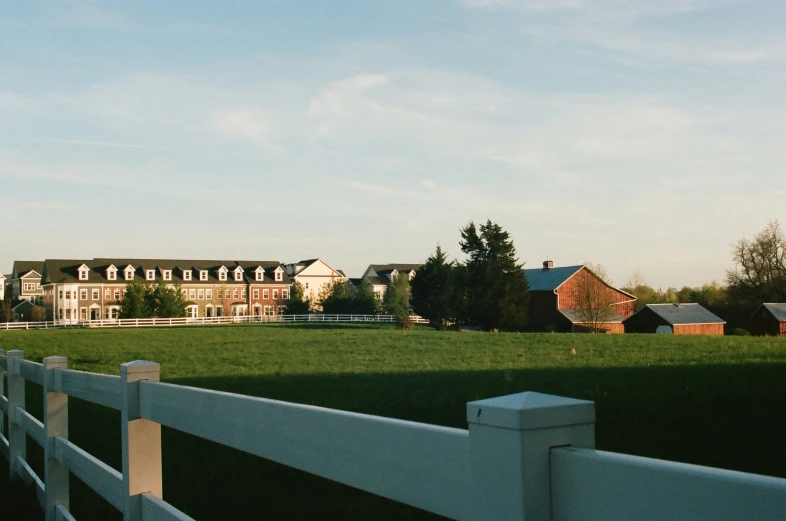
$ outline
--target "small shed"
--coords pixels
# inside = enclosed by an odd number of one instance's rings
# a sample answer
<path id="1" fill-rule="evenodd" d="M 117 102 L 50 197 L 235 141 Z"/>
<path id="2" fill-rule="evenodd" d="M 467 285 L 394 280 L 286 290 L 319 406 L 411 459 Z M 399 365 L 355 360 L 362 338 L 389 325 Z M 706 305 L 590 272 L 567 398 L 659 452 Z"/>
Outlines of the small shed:
<path id="1" fill-rule="evenodd" d="M 749 321 L 751 333 L 755 335 L 764 336 L 775 336 L 786 337 L 786 303 L 764 303 L 754 312 Z"/>
<path id="2" fill-rule="evenodd" d="M 680 304 L 649 304 L 625 320 L 624 325 L 626 333 L 646 333 L 667 332 L 684 335 L 688 334 L 723 335 L 725 321 L 697 303 L 682 303 Z"/>

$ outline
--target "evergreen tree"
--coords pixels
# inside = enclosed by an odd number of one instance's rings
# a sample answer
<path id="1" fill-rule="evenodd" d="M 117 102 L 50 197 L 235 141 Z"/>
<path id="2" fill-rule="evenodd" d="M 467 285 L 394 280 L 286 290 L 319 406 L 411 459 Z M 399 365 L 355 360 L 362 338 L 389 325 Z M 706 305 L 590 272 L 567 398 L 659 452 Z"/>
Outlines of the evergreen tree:
<path id="1" fill-rule="evenodd" d="M 412 312 L 410 301 L 410 286 L 408 278 L 404 276 L 398 276 L 391 282 L 386 290 L 382 304 L 382 308 L 384 313 L 394 316 L 398 327 L 408 329 L 412 327 L 409 317 Z"/>
<path id="2" fill-rule="evenodd" d="M 476 324 L 488 330 L 513 329 L 521 329 L 528 323 L 529 288 L 523 268 L 516 257 L 516 251 L 508 232 L 504 231 L 499 225 L 488 220 L 486 224 L 479 225 L 479 230 L 472 221 L 461 230 L 462 240 L 460 244 L 462 251 L 469 256 L 465 266 L 466 276 L 464 291 L 466 296 L 466 318 L 468 322 Z"/>
<path id="3" fill-rule="evenodd" d="M 355 297 L 354 307 L 357 314 L 372 315 L 378 314 L 380 310 L 380 302 L 376 295 L 370 282 L 365 278 L 357 290 Z"/>
<path id="4" fill-rule="evenodd" d="M 151 299 L 147 296 L 152 292 L 152 288 L 149 284 L 138 279 L 136 279 L 126 286 L 126 291 L 120 303 L 121 308 L 119 314 L 119 318 L 123 319 L 138 318 L 149 318 L 153 316 L 153 311 L 150 305 Z"/>
<path id="5" fill-rule="evenodd" d="M 307 314 L 310 310 L 310 303 L 309 299 L 305 298 L 304 286 L 299 282 L 295 282 L 291 287 L 290 298 L 287 304 L 286 313 L 289 314 Z"/>
<path id="6" fill-rule="evenodd" d="M 430 325 L 441 330 L 451 323 L 455 323 L 459 310 L 460 295 L 457 291 L 456 284 L 457 273 L 454 265 L 447 261 L 447 257 L 439 245 L 434 253 L 417 272 L 416 276 L 411 283 L 412 306 L 415 313 L 429 320 Z"/>

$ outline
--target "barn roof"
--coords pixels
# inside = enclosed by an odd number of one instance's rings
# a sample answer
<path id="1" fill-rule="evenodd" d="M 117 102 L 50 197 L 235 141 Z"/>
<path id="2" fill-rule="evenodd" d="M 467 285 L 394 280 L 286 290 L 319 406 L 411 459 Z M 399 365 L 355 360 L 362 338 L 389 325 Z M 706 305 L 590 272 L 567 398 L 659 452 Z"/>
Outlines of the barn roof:
<path id="1" fill-rule="evenodd" d="M 537 268 L 535 269 L 524 269 L 530 287 L 530 291 L 551 291 L 555 290 L 565 282 L 583 267 L 581 264 L 576 266 L 556 267 L 548 269 Z"/>
<path id="2" fill-rule="evenodd" d="M 573 309 L 562 308 L 557 310 L 574 324 L 578 324 L 587 323 L 587 319 L 581 318 L 581 310 Z M 601 322 L 605 323 L 622 323 L 624 318 L 615 312 L 606 319 Z"/>
<path id="3" fill-rule="evenodd" d="M 765 303 L 761 305 L 766 308 L 778 321 L 786 321 L 786 303 Z"/>
<path id="4" fill-rule="evenodd" d="M 699 304 L 691 303 L 683 303 L 679 304 L 647 304 L 646 307 L 658 315 L 670 324 L 674 325 L 685 324 L 725 324 L 725 321 L 715 315 Z"/>

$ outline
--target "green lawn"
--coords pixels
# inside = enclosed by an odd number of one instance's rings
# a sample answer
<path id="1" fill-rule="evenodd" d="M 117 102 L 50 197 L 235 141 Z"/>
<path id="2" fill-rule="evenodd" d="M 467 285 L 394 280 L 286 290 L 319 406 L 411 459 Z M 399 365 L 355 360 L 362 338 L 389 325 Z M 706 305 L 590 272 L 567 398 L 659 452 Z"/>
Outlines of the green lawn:
<path id="1" fill-rule="evenodd" d="M 119 364 L 136 358 L 160 362 L 163 381 L 464 428 L 466 401 L 530 390 L 593 400 L 597 403 L 597 448 L 786 477 L 786 376 L 786 339 L 739 337 L 692 337 L 640 335 L 505 334 L 437 332 L 424 328 L 402 333 L 389 326 L 306 326 L 274 324 L 157 329 L 13 331 L 0 333 L 0 349 L 25 349 L 26 358 L 38 361 L 49 354 L 68 356 L 70 368 L 119 375 Z M 183 434 L 164 429 L 164 497 L 199 521 L 241 518 L 298 519 L 435 519 L 427 514 Z M 71 399 L 71 440 L 110 464 L 119 468 L 119 413 Z M 113 509 L 72 479 L 72 510 L 79 520 L 119 519 Z M 31 383 L 27 393 L 31 411 L 40 406 L 40 389 Z M 29 442 L 31 463 L 40 466 L 40 452 Z M 7 478 L 0 476 L 0 505 L 5 501 Z"/>

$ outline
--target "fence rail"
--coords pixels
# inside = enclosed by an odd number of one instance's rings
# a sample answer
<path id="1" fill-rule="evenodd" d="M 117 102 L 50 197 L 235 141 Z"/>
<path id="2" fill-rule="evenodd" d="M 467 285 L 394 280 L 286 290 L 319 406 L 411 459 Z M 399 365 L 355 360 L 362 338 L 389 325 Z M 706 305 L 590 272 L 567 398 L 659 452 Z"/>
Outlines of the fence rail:
<path id="1" fill-rule="evenodd" d="M 9 462 L 10 479 L 20 479 L 35 487 L 47 520 L 75 521 L 70 513 L 69 473 L 82 481 L 122 513 L 127 521 L 194 521 L 162 499 L 161 426 L 166 426 L 457 520 L 595 521 L 692 519 L 698 521 L 743 519 L 782 520 L 786 507 L 786 480 L 594 450 L 595 403 L 529 392 L 467 403 L 468 430 L 457 429 L 158 382 L 160 365 L 142 360 L 121 364 L 119 377 L 68 370 L 65 357 L 48 357 L 41 364 L 25 361 L 23 351 L 0 352 L 0 366 L 8 369 L 8 393 L 0 413 L 0 449 Z M 68 440 L 68 395 L 121 410 L 122 471 L 115 470 Z M 43 423 L 25 411 L 25 384 L 26 379 L 43 385 Z M 44 447 L 44 475 L 42 480 L 26 461 L 26 437 L 31 437 Z M 8 420 L 8 439 L 5 435 L 3 414 Z M 0 396 L 4 392 L 0 371 Z"/>
<path id="2" fill-rule="evenodd" d="M 318 323 L 350 323 L 354 322 L 377 323 L 395 323 L 397 318 L 393 315 L 324 314 L 298 314 L 296 315 L 279 315 L 267 316 L 253 315 L 210 317 L 155 318 L 137 319 L 107 319 L 82 321 L 62 320 L 39 322 L 0 322 L 0 331 L 7 330 L 14 330 L 75 328 L 164 327 L 248 323 L 290 323 L 295 322 Z M 414 323 L 427 324 L 428 320 L 413 314 L 409 319 Z"/>

